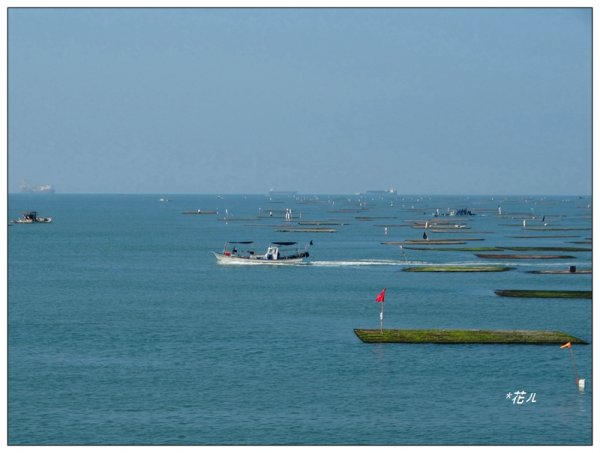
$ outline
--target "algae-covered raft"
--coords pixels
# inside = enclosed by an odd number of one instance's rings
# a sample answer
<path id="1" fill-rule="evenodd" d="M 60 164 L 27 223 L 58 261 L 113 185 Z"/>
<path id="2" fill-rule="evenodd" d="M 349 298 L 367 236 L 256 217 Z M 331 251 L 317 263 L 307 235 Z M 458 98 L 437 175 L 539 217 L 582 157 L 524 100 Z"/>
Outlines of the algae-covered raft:
<path id="1" fill-rule="evenodd" d="M 517 259 L 530 260 L 553 259 L 573 259 L 576 257 L 569 255 L 540 255 L 502 254 L 482 254 L 476 253 L 475 255 L 480 258 L 489 259 Z"/>
<path id="2" fill-rule="evenodd" d="M 539 345 L 550 344 L 563 344 L 569 342 L 573 344 L 589 344 L 581 339 L 560 331 L 516 330 L 461 330 L 429 329 L 409 330 L 387 329 L 382 330 L 376 329 L 354 329 L 355 334 L 365 343 L 424 343 L 447 344 L 535 344 Z"/>
<path id="3" fill-rule="evenodd" d="M 555 274 L 553 275 L 562 274 L 568 274 L 572 275 L 581 274 L 592 274 L 592 270 L 590 269 L 576 270 L 568 270 L 561 269 L 557 270 L 539 270 L 527 271 L 528 273 L 535 274 Z"/>
<path id="4" fill-rule="evenodd" d="M 496 294 L 503 297 L 539 298 L 563 298 L 592 299 L 592 291 L 568 290 L 495 290 Z"/>
<path id="5" fill-rule="evenodd" d="M 407 267 L 402 270 L 408 272 L 503 272 L 508 271 L 514 269 L 514 267 L 502 266 L 478 266 L 440 265 L 435 266 L 423 266 Z"/>

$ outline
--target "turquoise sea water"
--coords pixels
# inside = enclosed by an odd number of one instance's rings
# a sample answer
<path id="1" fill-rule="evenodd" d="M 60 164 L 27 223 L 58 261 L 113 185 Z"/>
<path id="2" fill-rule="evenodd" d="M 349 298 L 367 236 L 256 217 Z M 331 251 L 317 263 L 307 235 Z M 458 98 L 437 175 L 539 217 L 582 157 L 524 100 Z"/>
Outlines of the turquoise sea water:
<path id="1" fill-rule="evenodd" d="M 453 247 L 498 246 L 562 246 L 591 248 L 591 197 L 499 197 L 329 196 L 270 197 L 262 195 L 46 195 L 9 195 L 9 219 L 15 219 L 28 209 L 55 218 L 52 224 L 13 225 L 8 228 L 8 439 L 10 445 L 282 445 L 589 445 L 592 441 L 592 345 L 572 348 L 578 375 L 586 380 L 585 392 L 578 392 L 569 351 L 556 346 L 363 344 L 354 334 L 353 328 L 379 328 L 379 306 L 373 299 L 386 287 L 385 328 L 560 329 L 592 343 L 592 301 L 588 299 L 527 299 L 498 297 L 494 289 L 592 289 L 592 275 L 535 275 L 527 270 L 591 268 L 592 252 L 503 252 L 570 255 L 574 258 L 550 260 L 507 260 L 514 270 L 500 273 L 408 273 L 402 267 L 427 263 L 506 264 L 506 260 L 483 260 L 472 252 L 415 250 L 380 243 L 421 238 L 424 229 L 411 227 L 413 221 L 433 221 L 432 213 L 468 207 L 476 216 L 437 218 L 466 226 L 457 233 L 429 233 L 429 238 L 484 238 Z M 210 251 L 220 251 L 227 240 L 253 240 L 261 253 L 271 240 L 312 242 L 310 264 L 286 266 L 219 266 Z M 318 220 L 335 224 L 336 233 L 279 232 L 286 208 L 292 208 L 292 222 Z M 522 390 L 531 401 L 518 404 L 506 397 Z M 218 215 L 182 215 L 183 210 L 218 210 Z"/>

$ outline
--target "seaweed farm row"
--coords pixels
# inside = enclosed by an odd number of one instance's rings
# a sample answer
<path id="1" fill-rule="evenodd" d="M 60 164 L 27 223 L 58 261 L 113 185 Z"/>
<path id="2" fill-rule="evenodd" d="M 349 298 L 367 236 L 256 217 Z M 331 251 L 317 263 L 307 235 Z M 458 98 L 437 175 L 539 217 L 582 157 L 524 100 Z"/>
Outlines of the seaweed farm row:
<path id="1" fill-rule="evenodd" d="M 566 304 L 582 299 L 591 299 L 592 250 L 591 199 L 579 197 L 441 197 L 357 194 L 345 196 L 319 195 L 299 195 L 275 197 L 256 196 L 248 206 L 229 204 L 227 195 L 214 201 L 214 205 L 197 207 L 195 211 L 203 224 L 210 222 L 223 233 L 222 240 L 250 239 L 267 242 L 275 239 L 314 243 L 309 262 L 322 267 L 348 267 L 371 264 L 382 270 L 373 272 L 386 273 L 385 267 L 393 265 L 408 278 L 401 281 L 427 289 L 440 285 L 451 286 L 446 279 L 462 280 L 499 300 L 513 301 L 516 310 L 520 301 L 562 300 Z M 506 274 L 504 279 L 491 278 L 499 274 Z M 194 209 L 186 209 L 186 214 L 194 213 Z"/>

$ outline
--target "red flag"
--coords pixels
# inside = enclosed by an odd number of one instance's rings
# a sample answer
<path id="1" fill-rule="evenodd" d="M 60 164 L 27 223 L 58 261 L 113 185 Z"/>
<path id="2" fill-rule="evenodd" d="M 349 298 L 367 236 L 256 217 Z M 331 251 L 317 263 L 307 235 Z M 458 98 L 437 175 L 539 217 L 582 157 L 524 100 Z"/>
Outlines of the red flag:
<path id="1" fill-rule="evenodd" d="M 385 294 L 386 289 L 384 288 L 379 294 L 376 298 L 375 301 L 378 302 L 384 302 Z"/>
<path id="2" fill-rule="evenodd" d="M 562 349 L 563 348 L 571 348 L 572 345 L 571 342 L 567 342 L 567 343 L 559 347 Z"/>

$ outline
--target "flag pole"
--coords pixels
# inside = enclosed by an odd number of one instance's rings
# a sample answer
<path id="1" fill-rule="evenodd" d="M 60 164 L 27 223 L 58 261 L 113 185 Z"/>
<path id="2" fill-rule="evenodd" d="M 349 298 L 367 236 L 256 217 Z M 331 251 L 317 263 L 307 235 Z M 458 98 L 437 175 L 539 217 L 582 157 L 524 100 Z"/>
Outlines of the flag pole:
<path id="1" fill-rule="evenodd" d="M 381 304 L 380 319 L 380 334 L 384 333 L 383 332 L 383 326 L 384 308 L 385 294 L 386 288 L 384 288 L 375 299 L 376 302 Z"/>
<path id="2" fill-rule="evenodd" d="M 380 321 L 380 332 L 382 335 L 383 331 L 383 325 L 384 307 L 384 302 L 385 304 L 384 300 L 381 304 Z"/>
<path id="3" fill-rule="evenodd" d="M 576 381 L 576 385 L 580 391 L 581 392 L 583 392 L 585 387 L 585 379 L 579 379 L 579 375 L 578 374 L 574 355 L 572 350 L 572 346 L 571 342 L 567 342 L 567 343 L 563 345 L 560 347 L 561 349 L 565 348 L 569 349 L 571 360 L 572 365 L 575 375 Z"/>
<path id="4" fill-rule="evenodd" d="M 579 388 L 579 378 L 576 366 L 575 359 L 573 353 L 572 348 L 569 348 L 572 364 L 574 371 L 576 379 L 576 384 Z"/>

